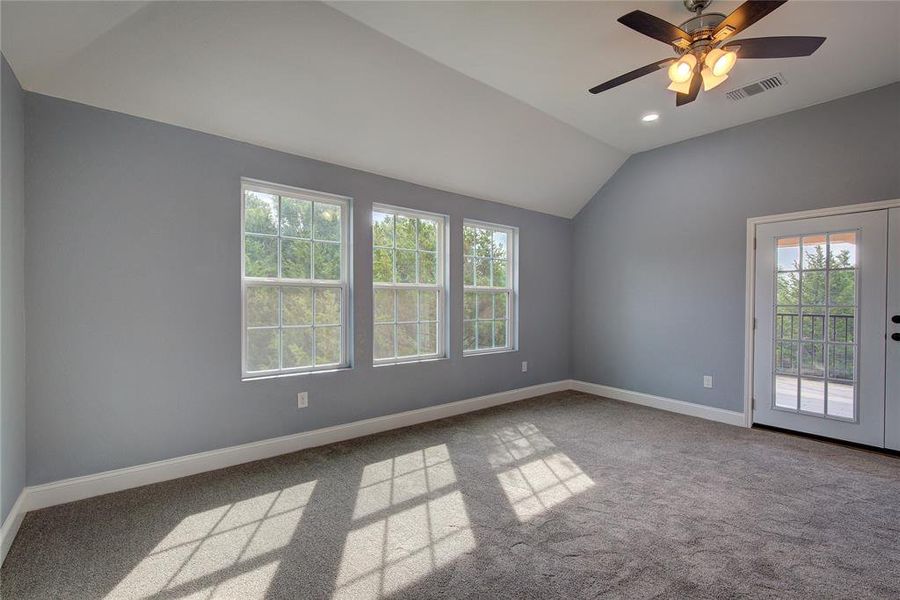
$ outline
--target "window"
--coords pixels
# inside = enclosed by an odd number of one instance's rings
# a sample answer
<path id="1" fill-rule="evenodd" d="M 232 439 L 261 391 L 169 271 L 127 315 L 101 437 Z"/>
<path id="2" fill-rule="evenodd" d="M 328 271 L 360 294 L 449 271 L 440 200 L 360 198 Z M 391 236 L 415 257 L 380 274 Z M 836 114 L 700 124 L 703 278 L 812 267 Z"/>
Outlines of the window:
<path id="1" fill-rule="evenodd" d="M 463 344 L 464 354 L 514 350 L 515 319 L 516 245 L 517 229 L 466 220 L 464 224 L 463 236 L 464 254 L 464 317 Z"/>
<path id="2" fill-rule="evenodd" d="M 446 271 L 444 245 L 445 216 L 383 206 L 374 206 L 372 218 L 373 250 L 373 303 L 374 317 L 373 356 L 375 364 L 400 362 L 445 356 L 444 329 L 444 275 Z"/>
<path id="3" fill-rule="evenodd" d="M 244 378 L 275 374 L 328 369 L 349 366 L 347 335 L 348 310 L 348 237 L 349 199 L 316 192 L 245 180 L 242 184 L 243 209 L 242 214 L 243 374 Z"/>

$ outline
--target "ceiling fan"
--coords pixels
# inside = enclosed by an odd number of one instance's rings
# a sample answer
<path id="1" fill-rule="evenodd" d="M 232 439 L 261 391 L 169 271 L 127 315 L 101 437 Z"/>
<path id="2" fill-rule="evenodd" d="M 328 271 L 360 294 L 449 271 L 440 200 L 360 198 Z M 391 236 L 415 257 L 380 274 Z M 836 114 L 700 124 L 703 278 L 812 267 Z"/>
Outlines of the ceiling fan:
<path id="1" fill-rule="evenodd" d="M 751 0 L 743 3 L 729 15 L 718 13 L 703 13 L 712 0 L 683 0 L 685 7 L 696 15 L 677 26 L 643 11 L 636 10 L 619 18 L 618 22 L 647 36 L 672 46 L 677 56 L 655 62 L 617 77 L 590 89 L 590 93 L 597 94 L 667 67 L 670 80 L 669 90 L 676 92 L 676 107 L 695 101 L 702 86 L 706 92 L 723 83 L 738 59 L 780 58 L 809 56 L 819 48 L 826 37 L 794 36 L 747 38 L 731 41 L 732 36 L 739 33 L 784 4 L 788 0 Z"/>

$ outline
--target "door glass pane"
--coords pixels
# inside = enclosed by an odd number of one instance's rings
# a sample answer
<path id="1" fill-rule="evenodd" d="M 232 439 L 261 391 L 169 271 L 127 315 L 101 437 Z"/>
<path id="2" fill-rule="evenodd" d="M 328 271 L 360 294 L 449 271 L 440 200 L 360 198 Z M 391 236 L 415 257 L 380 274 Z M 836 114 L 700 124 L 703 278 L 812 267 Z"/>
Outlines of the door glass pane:
<path id="1" fill-rule="evenodd" d="M 824 377 L 824 343 L 801 343 L 801 374 L 819 377 Z"/>
<path id="2" fill-rule="evenodd" d="M 803 340 L 818 341 L 825 341 L 825 307 L 804 307 L 801 322 L 801 334 Z"/>
<path id="3" fill-rule="evenodd" d="M 825 288 L 826 276 L 825 271 L 803 271 L 801 281 L 801 300 L 803 305 L 824 305 L 826 298 Z"/>
<path id="4" fill-rule="evenodd" d="M 855 340 L 855 309 L 850 307 L 829 308 L 829 341 L 848 343 L 853 343 Z"/>
<path id="5" fill-rule="evenodd" d="M 845 270 L 833 271 L 829 273 L 829 304 L 833 306 L 853 306 L 855 303 L 855 285 L 856 272 L 852 268 L 851 270 Z"/>
<path id="6" fill-rule="evenodd" d="M 826 234 L 815 234 L 802 237 L 802 270 L 826 269 Z"/>
<path id="7" fill-rule="evenodd" d="M 775 394 L 775 403 L 776 407 L 793 410 L 797 410 L 798 394 L 798 379 L 796 376 L 782 375 L 776 375 Z"/>
<path id="8" fill-rule="evenodd" d="M 825 394 L 824 395 L 825 381 L 803 378 L 800 387 L 800 411 L 818 414 L 824 414 L 824 410 Z"/>
<path id="9" fill-rule="evenodd" d="M 787 271 L 798 270 L 800 267 L 799 261 L 800 237 L 790 237 L 788 238 L 782 238 L 777 241 L 777 267 L 779 271 Z"/>
<path id="10" fill-rule="evenodd" d="M 830 268 L 834 269 L 843 268 L 856 268 L 857 246 L 857 236 L 856 232 L 842 232 L 829 234 Z"/>
<path id="11" fill-rule="evenodd" d="M 855 380 L 855 346 L 852 344 L 829 344 L 828 351 L 828 374 L 829 380 L 851 381 Z"/>
<path id="12" fill-rule="evenodd" d="M 854 419 L 854 406 L 855 388 L 854 384 L 829 381 L 828 386 L 828 415 L 846 419 Z"/>
<path id="13" fill-rule="evenodd" d="M 795 305 L 799 304 L 799 291 L 800 287 L 799 280 L 799 272 L 784 272 L 777 274 L 777 295 L 776 302 L 780 305 Z"/>
<path id="14" fill-rule="evenodd" d="M 780 374 L 797 374 L 798 366 L 798 344 L 795 342 L 778 342 L 776 345 L 776 372 Z"/>
<path id="15" fill-rule="evenodd" d="M 800 328 L 800 318 L 799 309 L 794 306 L 776 306 L 775 334 L 777 339 L 798 339 Z"/>

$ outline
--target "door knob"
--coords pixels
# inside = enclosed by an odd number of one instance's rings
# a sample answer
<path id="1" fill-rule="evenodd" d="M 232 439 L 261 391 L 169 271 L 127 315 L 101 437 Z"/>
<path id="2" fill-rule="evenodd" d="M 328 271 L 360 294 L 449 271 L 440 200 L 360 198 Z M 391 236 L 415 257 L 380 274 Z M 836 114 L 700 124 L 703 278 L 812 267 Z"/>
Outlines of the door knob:
<path id="1" fill-rule="evenodd" d="M 900 324 L 900 314 L 898 314 L 892 316 L 892 322 L 896 324 Z"/>
<path id="2" fill-rule="evenodd" d="M 891 335 L 891 339 L 895 341 L 900 341 L 900 333 L 894 333 Z"/>

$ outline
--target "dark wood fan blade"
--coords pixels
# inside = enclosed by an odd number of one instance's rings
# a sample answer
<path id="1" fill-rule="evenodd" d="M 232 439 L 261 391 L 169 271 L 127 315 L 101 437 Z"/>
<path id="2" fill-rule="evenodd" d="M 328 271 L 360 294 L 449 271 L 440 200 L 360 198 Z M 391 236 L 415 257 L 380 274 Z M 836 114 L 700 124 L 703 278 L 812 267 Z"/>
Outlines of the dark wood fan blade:
<path id="1" fill-rule="evenodd" d="M 619 18 L 618 22 L 640 33 L 670 45 L 675 41 L 680 39 L 689 42 L 693 41 L 691 36 L 678 27 L 664 20 L 645 12 L 636 10 Z"/>
<path id="2" fill-rule="evenodd" d="M 823 37 L 801 36 L 782 36 L 778 37 L 750 38 L 738 40 L 724 44 L 729 48 L 740 47 L 737 51 L 739 58 L 761 59 L 768 58 L 779 58 L 811 56 L 822 44 L 827 39 Z"/>
<path id="3" fill-rule="evenodd" d="M 659 70 L 674 61 L 674 59 L 668 58 L 645 66 L 634 70 L 591 88 L 589 92 L 593 94 L 597 94 Z"/>
<path id="4" fill-rule="evenodd" d="M 679 107 L 683 105 L 694 101 L 698 97 L 702 82 L 702 78 L 699 74 L 695 73 L 692 79 L 688 94 L 676 93 L 676 107 Z"/>
<path id="5" fill-rule="evenodd" d="M 727 37 L 734 35 L 745 29 L 764 17 L 785 3 L 788 0 L 749 0 L 741 5 L 736 9 L 721 22 L 713 33 L 714 39 L 725 39 L 715 37 L 727 27 L 732 30 Z"/>

